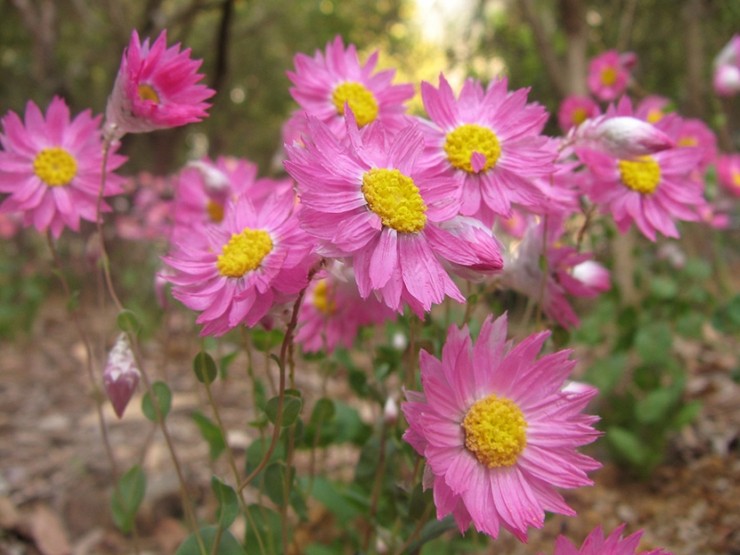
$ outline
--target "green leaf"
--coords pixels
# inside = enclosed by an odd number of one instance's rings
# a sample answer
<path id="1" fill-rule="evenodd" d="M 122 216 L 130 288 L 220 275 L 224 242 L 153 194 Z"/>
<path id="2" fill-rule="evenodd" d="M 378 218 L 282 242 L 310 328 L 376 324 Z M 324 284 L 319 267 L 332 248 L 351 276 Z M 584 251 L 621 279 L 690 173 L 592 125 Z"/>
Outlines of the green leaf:
<path id="1" fill-rule="evenodd" d="M 272 502 L 279 506 L 283 506 L 286 501 L 286 494 L 288 490 L 285 489 L 286 471 L 284 463 L 281 461 L 270 464 L 265 470 L 264 479 L 264 484 L 265 492 Z"/>
<path id="2" fill-rule="evenodd" d="M 408 553 L 415 553 L 426 543 L 450 530 L 455 529 L 457 526 L 451 514 L 441 520 L 433 519 L 426 523 L 422 529 L 419 539 L 412 543 L 407 550 Z"/>
<path id="3" fill-rule="evenodd" d="M 636 467 L 641 467 L 648 463 L 651 457 L 650 449 L 635 435 L 631 432 L 623 428 L 614 426 L 607 429 L 606 434 L 606 439 L 608 443 L 614 450 L 620 459 L 624 460 Z"/>
<path id="4" fill-rule="evenodd" d="M 166 383 L 158 381 L 152 384 L 152 390 L 161 416 L 164 420 L 168 414 L 171 407 L 172 395 L 170 390 Z M 153 422 L 157 422 L 157 412 L 152 402 L 149 392 L 147 392 L 142 399 L 142 411 L 147 418 Z"/>
<path id="5" fill-rule="evenodd" d="M 245 535 L 245 545 L 252 546 L 249 553 L 267 553 L 278 554 L 285 553 L 282 547 L 281 519 L 278 513 L 273 510 L 260 505 L 252 504 L 247 509 L 247 527 Z"/>
<path id="6" fill-rule="evenodd" d="M 283 399 L 282 416 L 281 427 L 286 427 L 292 425 L 296 420 L 302 408 L 302 399 L 289 395 L 285 395 Z M 279 397 L 273 397 L 266 403 L 265 412 L 269 420 L 274 424 L 277 422 L 278 409 L 279 403 Z"/>
<path id="7" fill-rule="evenodd" d="M 282 343 L 284 335 L 283 332 L 277 329 L 270 330 L 256 329 L 252 329 L 250 335 L 253 346 L 259 351 L 264 352 L 268 352 L 278 345 Z"/>
<path id="8" fill-rule="evenodd" d="M 671 426 L 676 429 L 680 429 L 694 421 L 698 415 L 702 408 L 702 403 L 696 399 L 683 405 L 674 417 Z"/>
<path id="9" fill-rule="evenodd" d="M 234 489 L 230 486 L 221 481 L 214 475 L 211 480 L 211 487 L 218 502 L 218 507 L 216 513 L 216 518 L 219 525 L 224 529 L 228 528 L 235 520 L 239 513 L 239 508 L 237 495 Z"/>
<path id="10" fill-rule="evenodd" d="M 727 304 L 719 308 L 712 317 L 712 325 L 718 330 L 725 333 L 731 334 L 740 333 L 740 295 L 735 295 Z"/>
<path id="11" fill-rule="evenodd" d="M 194 357 L 193 368 L 195 375 L 199 382 L 206 384 L 211 384 L 216 379 L 218 372 L 216 364 L 211 355 L 204 351 L 201 351 Z"/>
<path id="12" fill-rule="evenodd" d="M 245 474 L 249 475 L 254 471 L 264 456 L 270 444 L 270 438 L 258 438 L 253 441 L 247 449 L 246 454 Z M 276 461 L 285 459 L 285 446 L 283 442 L 278 442 L 269 459 L 268 464 Z M 262 481 L 264 474 L 264 468 L 255 478 L 252 483 L 256 488 L 261 487 Z"/>
<path id="13" fill-rule="evenodd" d="M 146 477 L 143 471 L 139 465 L 135 465 L 126 472 L 119 480 L 113 492 L 111 500 L 111 508 L 113 520 L 117 527 L 124 533 L 128 533 L 132 531 L 136 514 L 140 505 L 143 500 L 146 488 Z"/>
<path id="14" fill-rule="evenodd" d="M 210 419 L 199 411 L 194 411 L 191 416 L 209 446 L 209 454 L 211 460 L 216 460 L 225 449 L 226 445 L 225 439 L 222 430 Z"/>
<path id="15" fill-rule="evenodd" d="M 218 533 L 218 526 L 203 527 L 199 531 L 208 554 L 223 555 L 245 555 L 245 551 L 234 537 L 228 530 L 222 529 L 219 541 L 214 552 L 214 547 Z M 190 534 L 176 551 L 175 555 L 202 555 L 195 534 Z"/>
<path id="16" fill-rule="evenodd" d="M 118 328 L 125 333 L 137 334 L 141 329 L 141 325 L 136 315 L 133 311 L 126 309 L 122 309 L 118 314 L 116 319 Z"/>
<path id="17" fill-rule="evenodd" d="M 220 375 L 222 379 L 226 379 L 228 376 L 228 371 L 231 364 L 236 358 L 240 351 L 235 351 L 221 357 L 219 361 L 219 367 Z"/>
<path id="18" fill-rule="evenodd" d="M 679 399 L 676 394 L 676 388 L 664 388 L 652 391 L 643 398 L 638 401 L 636 407 L 636 416 L 638 421 L 643 424 L 650 424 L 657 423 L 666 419 Z"/>
<path id="19" fill-rule="evenodd" d="M 602 395 L 613 391 L 624 374 L 628 361 L 627 353 L 617 353 L 607 357 L 595 360 L 589 368 L 586 374 L 586 380 L 597 387 Z"/>
<path id="20" fill-rule="evenodd" d="M 634 344 L 637 351 L 644 362 L 659 364 L 670 355 L 672 343 L 672 333 L 669 325 L 665 322 L 656 322 L 650 324 L 644 325 L 639 328 L 636 334 Z"/>
<path id="21" fill-rule="evenodd" d="M 314 425 L 329 421 L 333 418 L 336 412 L 334 402 L 328 398 L 321 398 L 315 403 L 309 422 Z"/>
<path id="22" fill-rule="evenodd" d="M 675 298 L 678 292 L 678 286 L 675 280 L 666 276 L 653 276 L 650 280 L 650 291 L 653 297 L 662 300 L 667 300 Z"/>
<path id="23" fill-rule="evenodd" d="M 367 507 L 362 507 L 349 498 L 346 492 L 346 486 L 342 484 L 336 484 L 322 476 L 317 476 L 312 483 L 311 497 L 323 504 L 336 518 L 339 523 L 343 526 L 364 512 Z"/>

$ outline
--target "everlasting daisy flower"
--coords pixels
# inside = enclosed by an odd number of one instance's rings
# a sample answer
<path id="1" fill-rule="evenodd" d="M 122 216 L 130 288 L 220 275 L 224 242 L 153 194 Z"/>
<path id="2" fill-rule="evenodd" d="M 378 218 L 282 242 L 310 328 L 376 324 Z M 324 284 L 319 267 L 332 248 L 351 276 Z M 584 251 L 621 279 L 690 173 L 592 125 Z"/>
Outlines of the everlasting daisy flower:
<path id="1" fill-rule="evenodd" d="M 589 97 L 576 95 L 572 95 L 565 98 L 561 104 L 558 113 L 558 122 L 560 127 L 563 132 L 568 132 L 571 128 L 576 127 L 581 124 L 586 120 L 598 116 L 600 112 L 598 105 Z"/>
<path id="2" fill-rule="evenodd" d="M 693 118 L 683 118 L 674 114 L 672 114 L 659 122 L 657 126 L 674 140 L 677 147 L 694 147 L 700 150 L 702 154 L 697 168 L 701 175 L 710 164 L 714 163 L 717 155 L 717 140 L 714 133 L 703 121 Z"/>
<path id="3" fill-rule="evenodd" d="M 499 248 L 493 236 L 475 238 L 484 245 L 474 245 L 467 237 L 447 231 L 442 224 L 457 216 L 459 209 L 459 191 L 453 180 L 432 177 L 416 163 L 424 143 L 418 127 L 412 124 L 391 137 L 378 122 L 358 130 L 350 115 L 347 124 L 347 140 L 341 143 L 327 126 L 314 118 L 309 118 L 305 145 L 286 146 L 289 158 L 284 165 L 297 182 L 302 208 L 300 215 L 303 228 L 320 241 L 319 252 L 324 256 L 349 258 L 354 269 L 360 295 L 366 299 L 374 290 L 389 307 L 401 312 L 405 302 L 420 316 L 448 296 L 463 303 L 464 298 L 442 264 L 447 262 L 468 268 L 480 266 L 490 269 L 502 267 Z"/>
<path id="4" fill-rule="evenodd" d="M 201 313 L 195 322 L 204 325 L 200 335 L 221 335 L 241 324 L 254 327 L 276 302 L 284 302 L 288 295 L 296 294 L 307 285 L 308 265 L 312 244 L 301 230 L 294 212 L 294 198 L 292 192 L 271 196 L 256 206 L 244 195 L 227 206 L 224 220 L 221 226 L 209 225 L 200 241 L 188 235 L 173 238 L 174 253 L 163 259 L 174 271 L 174 275 L 163 275 L 165 279 L 173 284 L 172 295 L 188 307 Z"/>
<path id="5" fill-rule="evenodd" d="M 648 551 L 637 552 L 639 544 L 643 531 L 641 530 L 625 538 L 621 537 L 626 525 L 622 524 L 613 531 L 606 539 L 600 525 L 592 531 L 579 549 L 569 540 L 562 535 L 557 538 L 553 555 L 672 555 L 667 551 L 660 549 L 656 549 Z"/>
<path id="6" fill-rule="evenodd" d="M 643 120 L 654 125 L 666 115 L 668 107 L 670 103 L 670 99 L 657 95 L 649 95 L 640 101 L 635 111 L 635 117 Z"/>
<path id="7" fill-rule="evenodd" d="M 724 188 L 728 192 L 733 196 L 740 197 L 740 154 L 725 154 L 718 157 L 717 162 L 717 167 L 718 181 Z"/>
<path id="8" fill-rule="evenodd" d="M 508 93 L 506 78 L 493 81 L 485 91 L 480 83 L 472 79 L 466 81 L 457 100 L 444 76 L 440 75 L 439 89 L 424 81 L 421 86 L 423 102 L 432 122 L 421 121 L 426 145 L 422 164 L 434 166 L 439 174 L 452 176 L 462 189 L 461 214 L 480 218 L 484 224 L 490 226 L 495 215 L 510 218 L 513 202 L 531 210 L 540 211 L 546 208 L 545 198 L 534 180 L 552 174 L 556 151 L 556 143 L 539 134 L 549 115 L 539 104 L 526 104 L 528 91 L 524 88 Z"/>
<path id="9" fill-rule="evenodd" d="M 615 100 L 626 90 L 630 77 L 629 69 L 634 63 L 635 59 L 633 53 L 621 54 L 614 50 L 608 50 L 592 59 L 588 67 L 587 84 L 592 94 L 601 101 L 608 102 Z"/>
<path id="10" fill-rule="evenodd" d="M 419 354 L 423 392 L 408 391 L 402 409 L 410 426 L 403 437 L 426 460 L 425 487 L 432 487 L 438 519 L 451 513 L 462 533 L 472 522 L 477 530 L 497 538 L 501 525 L 525 542 L 529 526 L 542 527 L 546 511 L 569 515 L 575 514 L 555 488 L 573 488 L 592 484 L 586 473 L 601 466 L 595 460 L 577 452 L 577 448 L 595 440 L 599 433 L 591 426 L 598 418 L 580 413 L 596 392 L 594 388 L 563 390 L 564 381 L 576 362 L 569 360 L 570 351 L 561 351 L 536 358 L 550 332 L 544 332 L 530 336 L 515 346 L 506 341 L 507 320 L 505 315 L 494 320 L 490 317 L 483 323 L 477 342 L 472 345 L 467 326 L 460 330 L 452 325 L 443 349 L 441 361 L 424 351 Z"/>
<path id="11" fill-rule="evenodd" d="M 167 48 L 164 30 L 151 46 L 148 39 L 141 42 L 138 33 L 134 29 L 128 46 L 124 51 L 115 83 L 106 108 L 106 132 L 117 138 L 126 133 L 138 133 L 179 126 L 199 121 L 206 117 L 209 104 L 204 101 L 214 95 L 215 91 L 200 82 L 204 76 L 196 72 L 203 61 L 190 59 L 190 49 L 181 50 L 180 44 Z"/>
<path id="12" fill-rule="evenodd" d="M 306 352 L 315 352 L 323 350 L 329 354 L 339 346 L 350 348 L 354 342 L 360 327 L 380 324 L 394 317 L 394 313 L 386 306 L 371 296 L 366 299 L 361 298 L 350 270 L 346 268 L 335 268 L 309 286 L 298 319 L 299 327 L 295 339 Z"/>
<path id="13" fill-rule="evenodd" d="M 415 94 L 412 84 L 391 85 L 396 70 L 375 71 L 378 58 L 377 51 L 372 54 L 364 64 L 360 64 L 355 46 L 351 44 L 345 48 L 341 37 L 337 36 L 332 43 L 328 43 L 324 53 L 317 51 L 312 58 L 304 54 L 297 54 L 294 59 L 295 71 L 288 71 L 287 75 L 294 85 L 290 90 L 292 96 L 306 114 L 316 117 L 328 125 L 335 134 L 342 135 L 345 131 L 344 117 L 346 104 L 352 110 L 358 126 L 362 127 L 377 120 L 392 131 L 398 131 L 408 123 L 404 103 Z"/>
<path id="14" fill-rule="evenodd" d="M 0 192 L 10 193 L 0 206 L 2 212 L 22 212 L 24 226 L 32 225 L 41 232 L 49 231 L 58 238 L 65 226 L 75 231 L 79 230 L 81 220 L 96 221 L 98 194 L 101 184 L 102 152 L 100 126 L 100 117 L 93 117 L 88 109 L 71 120 L 69 109 L 63 99 L 55 96 L 44 115 L 35 103 L 29 101 L 26 106 L 25 124 L 16 113 L 10 112 L 2 118 L 3 133 L 0 133 Z M 112 153 L 108 161 L 104 196 L 120 194 L 123 179 L 110 172 L 122 164 L 126 158 Z M 107 204 L 103 203 L 101 209 L 109 212 Z"/>

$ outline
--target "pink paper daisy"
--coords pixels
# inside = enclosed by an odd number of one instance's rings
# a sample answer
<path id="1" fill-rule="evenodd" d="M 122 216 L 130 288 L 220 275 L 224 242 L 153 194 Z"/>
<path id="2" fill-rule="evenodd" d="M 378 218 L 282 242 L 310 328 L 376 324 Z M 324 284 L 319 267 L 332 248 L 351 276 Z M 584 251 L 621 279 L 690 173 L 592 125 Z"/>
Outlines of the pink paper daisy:
<path id="1" fill-rule="evenodd" d="M 553 555 L 671 555 L 668 551 L 657 549 L 638 553 L 637 550 L 643 531 L 641 530 L 625 538 L 621 538 L 625 527 L 624 523 L 613 531 L 606 539 L 601 526 L 596 527 L 584 541 L 579 550 L 573 543 L 562 535 L 557 538 Z"/>
<path id="2" fill-rule="evenodd" d="M 554 487 L 573 488 L 592 484 L 586 473 L 601 466 L 595 460 L 577 452 L 576 448 L 594 441 L 599 434 L 592 426 L 598 418 L 580 413 L 596 392 L 594 387 L 580 391 L 563 390 L 564 381 L 576 362 L 569 359 L 571 351 L 561 351 L 536 358 L 550 332 L 544 332 L 530 336 L 515 346 L 506 341 L 507 320 L 505 315 L 495 320 L 490 317 L 483 323 L 477 342 L 473 346 L 467 329 L 450 328 L 440 361 L 423 350 L 420 354 L 421 378 L 424 392 L 407 391 L 402 409 L 410 426 L 403 437 L 426 460 L 425 487 L 432 487 L 439 520 L 451 513 L 462 533 L 472 522 L 477 530 L 497 538 L 501 525 L 525 542 L 529 526 L 542 527 L 546 511 L 569 515 L 575 514 Z"/>
<path id="3" fill-rule="evenodd" d="M 312 58 L 304 54 L 297 54 L 294 59 L 295 71 L 288 71 L 287 75 L 294 85 L 290 90 L 292 96 L 306 114 L 316 117 L 329 126 L 334 134 L 343 135 L 345 131 L 344 116 L 346 103 L 351 108 L 358 126 L 362 127 L 377 120 L 392 131 L 398 131 L 408 123 L 404 103 L 415 94 L 412 84 L 391 85 L 396 70 L 391 69 L 375 72 L 378 56 L 377 51 L 372 54 L 364 64 L 360 64 L 355 46 L 351 44 L 345 49 L 341 36 L 337 36 L 333 42 L 327 44 L 324 54 L 317 50 Z"/>
<path id="4" fill-rule="evenodd" d="M 440 75 L 439 89 L 424 81 L 421 87 L 424 106 L 432 121 L 421 120 L 426 146 L 422 164 L 434 166 L 440 174 L 453 177 L 462 189 L 461 214 L 478 217 L 490 227 L 495 215 L 511 217 L 512 202 L 534 211 L 545 210 L 545 198 L 534 180 L 551 174 L 556 154 L 556 144 L 540 134 L 548 116 L 544 108 L 537 104 L 526 104 L 528 89 L 508 92 L 506 78 L 493 81 L 485 91 L 480 83 L 472 79 L 466 81 L 457 100 L 444 76 Z"/>
<path id="5" fill-rule="evenodd" d="M 600 114 L 600 110 L 597 104 L 589 97 L 586 96 L 572 95 L 565 98 L 561 104 L 558 113 L 558 122 L 561 129 L 564 133 L 569 131 L 571 128 L 576 127 L 582 123 L 587 119 L 594 118 Z"/>
<path id="6" fill-rule="evenodd" d="M 354 278 L 349 269 L 336 267 L 310 285 L 299 314 L 299 327 L 295 340 L 307 352 L 324 351 L 331 354 L 339 345 L 351 349 L 360 327 L 381 324 L 395 317 L 393 311 L 373 297 L 361 299 Z"/>
<path id="7" fill-rule="evenodd" d="M 96 222 L 98 193 L 101 186 L 102 146 L 99 117 L 93 117 L 88 109 L 70 121 L 70 110 L 62 98 L 54 97 L 44 116 L 36 104 L 30 101 L 26 105 L 25 124 L 15 112 L 9 112 L 2 120 L 3 132 L 0 139 L 3 149 L 0 153 L 0 192 L 11 194 L 0 205 L 1 212 L 22 212 L 24 226 L 32 225 L 41 232 L 49 231 L 58 238 L 65 226 L 75 231 L 80 229 L 80 219 Z M 124 157 L 111 153 L 108 160 L 104 196 L 120 194 L 123 179 L 110 172 L 126 161 Z M 109 211 L 107 204 L 102 203 L 102 210 Z"/>
<path id="8" fill-rule="evenodd" d="M 693 147 L 701 150 L 701 157 L 697 167 L 699 174 L 703 174 L 707 167 L 715 162 L 717 155 L 717 141 L 716 136 L 712 130 L 701 120 L 693 118 L 683 118 L 675 114 L 672 114 L 659 121 L 656 126 L 670 136 L 675 142 L 677 147 Z"/>
<path id="9" fill-rule="evenodd" d="M 140 43 L 139 34 L 134 29 L 129 45 L 124 51 L 115 83 L 106 108 L 106 132 L 117 138 L 126 133 L 138 133 L 179 126 L 199 121 L 206 117 L 209 104 L 204 101 L 214 95 L 215 91 L 198 82 L 205 76 L 196 72 L 203 61 L 190 59 L 190 48 L 182 51 L 179 43 L 167 49 L 166 43 L 166 30 L 162 32 L 150 47 L 149 38 Z"/>
<path id="10" fill-rule="evenodd" d="M 587 84 L 592 94 L 601 101 L 608 102 L 615 100 L 626 90 L 630 77 L 629 68 L 633 63 L 633 54 L 628 58 L 614 50 L 608 50 L 590 60 L 587 78 Z"/>
<path id="11" fill-rule="evenodd" d="M 718 183 L 723 186 L 725 190 L 735 197 L 740 197 L 740 154 L 725 154 L 718 157 L 717 162 Z"/>
<path id="12" fill-rule="evenodd" d="M 500 279 L 504 285 L 537 301 L 546 315 L 566 328 L 578 327 L 580 320 L 568 301 L 568 296 L 592 298 L 608 290 L 611 286 L 608 270 L 594 260 L 592 253 L 578 252 L 575 248 L 561 244 L 562 226 L 549 224 L 545 233 L 545 223 L 529 227 L 521 243 L 513 250 L 510 258 L 506 263 Z"/>
<path id="13" fill-rule="evenodd" d="M 351 258 L 360 294 L 365 299 L 374 290 L 389 307 L 401 312 L 405 302 L 420 316 L 448 296 L 462 303 L 464 298 L 442 264 L 447 262 L 468 268 L 479 266 L 491 271 L 501 267 L 500 250 L 492 235 L 476 237 L 484 245 L 474 245 L 466 236 L 444 229 L 442 224 L 456 217 L 459 209 L 459 191 L 453 180 L 432 177 L 416 163 L 424 143 L 418 127 L 412 124 L 391 137 L 378 122 L 358 130 L 350 115 L 347 122 L 347 140 L 341 143 L 327 126 L 315 118 L 309 118 L 305 146 L 287 146 L 288 158 L 284 166 L 296 180 L 302 207 L 301 224 L 307 232 L 320 240 L 320 255 Z"/>
<path id="14" fill-rule="evenodd" d="M 292 192 L 272 196 L 256 206 L 245 195 L 227 206 L 225 218 L 221 226 L 209 226 L 201 240 L 197 241 L 188 236 L 174 238 L 174 253 L 162 259 L 175 271 L 174 275 L 163 277 L 173 284 L 172 295 L 189 308 L 200 312 L 196 322 L 204 325 L 200 335 L 221 335 L 241 324 L 254 326 L 266 315 L 274 303 L 285 301 L 287 295 L 296 294 L 306 286 L 309 260 L 312 244 L 301 230 L 294 212 L 294 200 Z"/>

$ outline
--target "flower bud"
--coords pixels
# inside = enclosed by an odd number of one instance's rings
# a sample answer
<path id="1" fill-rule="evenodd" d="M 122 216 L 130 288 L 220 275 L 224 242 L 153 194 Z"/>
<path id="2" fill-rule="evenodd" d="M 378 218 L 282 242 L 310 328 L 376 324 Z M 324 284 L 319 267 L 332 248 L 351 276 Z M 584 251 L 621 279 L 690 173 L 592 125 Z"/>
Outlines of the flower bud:
<path id="1" fill-rule="evenodd" d="M 140 377 L 140 372 L 136 365 L 130 346 L 125 334 L 120 334 L 108 357 L 103 376 L 104 388 L 117 416 L 121 418 L 138 384 Z"/>
<path id="2" fill-rule="evenodd" d="M 622 160 L 651 154 L 674 147 L 675 143 L 670 137 L 651 124 L 636 118 L 625 116 L 619 116 L 606 119 L 601 117 L 594 120 L 588 120 L 576 129 L 572 137 L 573 145 L 595 148 Z"/>

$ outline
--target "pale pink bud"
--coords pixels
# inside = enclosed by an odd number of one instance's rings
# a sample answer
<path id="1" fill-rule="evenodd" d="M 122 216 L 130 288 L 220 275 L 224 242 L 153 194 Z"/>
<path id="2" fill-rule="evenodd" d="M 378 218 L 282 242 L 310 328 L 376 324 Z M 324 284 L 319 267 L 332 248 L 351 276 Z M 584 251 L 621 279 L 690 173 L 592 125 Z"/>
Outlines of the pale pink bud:
<path id="1" fill-rule="evenodd" d="M 624 52 L 619 55 L 619 60 L 623 68 L 627 70 L 632 70 L 636 66 L 638 59 L 636 53 L 630 51 L 628 52 Z"/>
<path id="2" fill-rule="evenodd" d="M 120 334 L 108 357 L 103 376 L 104 388 L 117 416 L 121 418 L 137 387 L 140 377 L 140 372 L 136 366 L 134 357 L 125 334 Z"/>
<path id="3" fill-rule="evenodd" d="M 386 401 L 384 406 L 383 413 L 383 419 L 386 424 L 394 424 L 398 419 L 399 413 L 399 409 L 398 405 L 396 401 L 393 397 L 389 397 Z"/>
<path id="4" fill-rule="evenodd" d="M 732 96 L 740 92 L 740 68 L 732 65 L 720 65 L 715 70 L 713 82 L 713 86 L 716 94 L 727 97 Z"/>
<path id="5" fill-rule="evenodd" d="M 625 116 L 619 116 L 606 119 L 601 117 L 594 120 L 588 120 L 578 127 L 571 138 L 573 147 L 584 146 L 594 148 L 605 152 L 617 158 L 627 159 L 651 154 L 674 147 L 675 143 L 670 137 L 651 124 L 636 118 Z"/>
<path id="6" fill-rule="evenodd" d="M 611 284 L 609 271 L 603 266 L 597 262 L 591 260 L 587 260 L 578 264 L 572 268 L 572 276 L 581 282 L 586 286 L 596 291 L 601 292 L 609 290 Z"/>

